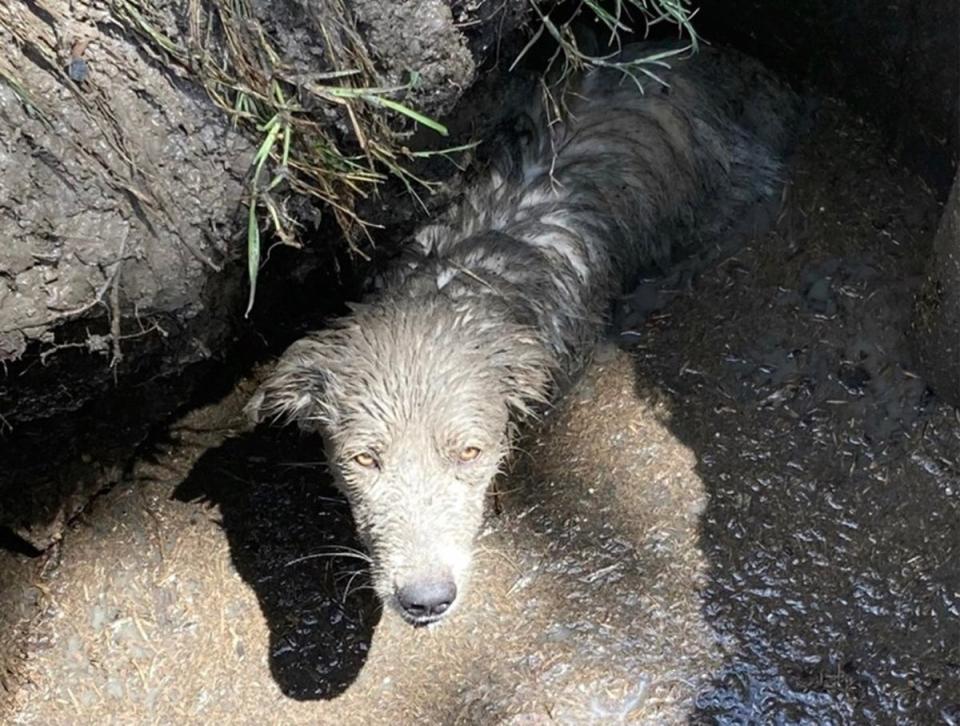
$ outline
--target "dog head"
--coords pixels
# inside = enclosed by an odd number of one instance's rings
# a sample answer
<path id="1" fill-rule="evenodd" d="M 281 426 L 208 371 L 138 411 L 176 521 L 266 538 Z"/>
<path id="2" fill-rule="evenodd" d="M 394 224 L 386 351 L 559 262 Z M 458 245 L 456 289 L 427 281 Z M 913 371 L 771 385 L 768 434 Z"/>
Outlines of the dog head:
<path id="1" fill-rule="evenodd" d="M 383 601 L 412 624 L 424 626 L 452 612 L 469 578 L 474 540 L 481 525 L 486 493 L 509 451 L 516 418 L 529 413 L 533 404 L 544 400 L 553 363 L 548 350 L 532 330 L 495 316 L 488 319 L 439 295 L 431 298 L 402 299 L 361 307 L 326 330 L 298 340 L 283 355 L 275 369 L 246 407 L 253 420 L 281 419 L 322 434 L 334 479 L 349 500 L 359 533 L 372 559 L 373 584 Z"/>

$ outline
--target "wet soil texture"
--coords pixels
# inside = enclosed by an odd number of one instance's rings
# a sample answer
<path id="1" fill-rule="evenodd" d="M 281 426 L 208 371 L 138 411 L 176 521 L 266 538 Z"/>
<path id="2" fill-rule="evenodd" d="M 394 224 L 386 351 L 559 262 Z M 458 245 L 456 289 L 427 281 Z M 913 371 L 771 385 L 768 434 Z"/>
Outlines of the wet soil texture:
<path id="1" fill-rule="evenodd" d="M 238 416 L 256 373 L 222 400 L 187 414 L 132 467 L 122 483 L 96 501 L 40 569 L 34 559 L 6 585 L 3 602 L 40 603 L 27 629 L 8 720 L 18 724 L 129 723 L 956 723 L 960 718 L 960 415 L 931 396 L 914 373 L 906 337 L 912 299 L 939 210 L 918 179 L 887 159 L 874 132 L 833 103 L 826 103 L 796 152 L 772 231 L 751 235 L 697 275 L 679 274 L 644 285 L 621 303 L 619 344 L 602 347 L 583 377 L 525 442 L 502 485 L 478 546 L 478 570 L 462 607 L 443 627 L 413 630 L 381 610 L 369 591 L 345 504 L 327 484 L 319 442 L 282 430 L 243 431 Z"/>

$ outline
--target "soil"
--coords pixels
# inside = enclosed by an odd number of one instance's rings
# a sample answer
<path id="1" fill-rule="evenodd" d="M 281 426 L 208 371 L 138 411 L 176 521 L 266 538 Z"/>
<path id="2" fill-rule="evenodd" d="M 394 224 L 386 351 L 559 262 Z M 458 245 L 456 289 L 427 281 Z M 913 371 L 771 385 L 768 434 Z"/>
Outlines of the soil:
<path id="1" fill-rule="evenodd" d="M 289 209 L 316 243 L 292 264 L 275 269 L 283 251 L 265 252 L 253 322 L 244 320 L 247 176 L 258 138 L 237 129 L 186 70 L 154 51 L 100 3 L 80 0 L 66 4 L 18 3 L 0 5 L 0 43 L 9 50 L 0 62 L 0 234 L 7 242 L 0 249 L 0 530 L 41 551 L 58 541 L 64 526 L 105 484 L 118 481 L 132 453 L 157 422 L 169 417 L 224 359 L 251 361 L 249 339 L 259 336 L 259 322 L 280 315 L 270 302 L 319 270 L 324 276 L 319 302 L 327 305 L 341 293 L 346 244 L 333 222 L 300 198 Z M 408 140 L 410 147 L 460 145 L 486 136 L 530 89 L 519 73 L 506 80 L 483 69 L 496 59 L 500 40 L 512 48 L 527 0 L 513 0 L 497 8 L 460 3 L 454 12 L 433 0 L 403 6 L 417 22 L 398 26 L 388 14 L 377 15 L 376 3 L 354 4 L 356 13 L 367 7 L 360 39 L 379 66 L 370 70 L 385 86 L 409 82 L 403 74 L 420 68 L 414 102 L 430 116 L 452 112 L 449 139 L 421 134 Z M 341 4 L 287 1 L 252 5 L 265 30 L 292 59 L 284 67 L 290 78 L 310 78 L 331 69 L 322 27 L 351 25 L 355 20 Z M 384 250 L 393 250 L 427 206 L 442 207 L 458 189 L 459 168 L 441 155 L 423 160 L 414 173 L 446 184 L 418 205 L 397 180 L 361 203 L 360 216 L 391 228 L 374 239 Z M 183 0 L 155 0 L 144 7 L 157 28 L 188 47 L 197 37 Z M 330 108 L 314 109 L 319 123 L 346 125 Z M 411 54 L 411 32 L 424 44 L 421 60 Z M 420 24 L 429 15 L 429 34 Z"/>
<path id="2" fill-rule="evenodd" d="M 111 32 L 103 12 L 77 2 L 70 12 L 57 17 L 33 4 L 18 4 L 0 13 L 0 41 L 8 50 L 4 67 L 24 90 L 18 94 L 9 83 L 0 84 L 0 180 L 0 233 L 7 242 L 0 256 L 0 362 L 14 369 L 0 380 L 0 413 L 10 425 L 72 411 L 98 395 L 116 375 L 134 376 L 138 362 L 152 354 L 171 358 L 166 367 L 181 367 L 207 357 L 229 334 L 228 319 L 239 291 L 238 267 L 211 286 L 210 279 L 239 259 L 236 248 L 231 249 L 252 149 L 200 90 L 159 66 L 125 39 Z M 58 365 L 61 351 L 85 351 L 96 366 Z M 76 81 L 65 70 L 71 58 L 84 66 Z M 59 386 L 30 369 L 56 369 Z"/>
<path id="3" fill-rule="evenodd" d="M 932 396 L 916 374 L 908 335 L 914 294 L 922 277 L 939 211 L 930 191 L 879 151 L 877 136 L 868 128 L 826 107 L 815 135 L 797 153 L 777 228 L 703 276 L 692 292 L 675 300 L 659 322 L 637 332 L 638 388 L 659 390 L 672 400 L 670 430 L 697 454 L 697 470 L 710 502 L 701 523 L 701 548 L 710 565 L 709 585 L 703 593 L 704 612 L 725 647 L 725 663 L 699 701 L 699 717 L 727 722 L 796 723 L 955 723 L 960 717 L 960 572 L 960 413 Z"/>
<path id="4" fill-rule="evenodd" d="M 442 627 L 415 630 L 379 610 L 357 560 L 331 553 L 355 545 L 348 510 L 324 474 L 319 442 L 281 429 L 244 430 L 238 412 L 262 371 L 254 370 L 223 396 L 187 413 L 142 449 L 137 462 L 68 529 L 59 548 L 37 559 L 9 553 L 2 601 L 21 603 L 19 651 L 7 660 L 7 721 L 18 724 L 117 723 L 711 723 L 953 723 L 960 720 L 960 415 L 930 394 L 915 373 L 905 333 L 939 210 L 933 192 L 886 156 L 877 133 L 837 103 L 826 102 L 796 151 L 772 231 L 746 235 L 716 262 L 644 284 L 621 302 L 616 342 L 600 348 L 583 377 L 527 439 L 500 488 L 479 545 L 478 570 L 463 607 Z"/>

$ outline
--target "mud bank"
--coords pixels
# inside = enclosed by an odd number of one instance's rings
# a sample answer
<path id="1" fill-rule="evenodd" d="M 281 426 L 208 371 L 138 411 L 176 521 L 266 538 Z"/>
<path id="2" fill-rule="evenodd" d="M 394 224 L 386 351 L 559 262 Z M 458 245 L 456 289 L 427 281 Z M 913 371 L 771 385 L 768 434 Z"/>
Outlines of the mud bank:
<path id="1" fill-rule="evenodd" d="M 789 181 L 771 233 L 747 236 L 713 264 L 644 285 L 621 303 L 620 348 L 603 347 L 582 379 L 526 441 L 502 487 L 479 545 L 478 574 L 457 617 L 439 629 L 413 630 L 381 611 L 366 587 L 362 560 L 337 553 L 355 545 L 347 508 L 326 482 L 318 442 L 287 431 L 244 431 L 237 415 L 257 376 L 178 421 L 68 530 L 60 547 L 39 561 L 21 558 L 21 574 L 7 583 L 3 601 L 24 602 L 25 658 L 14 664 L 8 720 L 23 725 L 89 722 L 370 723 L 665 723 L 751 720 L 763 722 L 949 722 L 960 717 L 960 669 L 957 662 L 960 424 L 955 411 L 931 397 L 915 374 L 906 338 L 912 301 L 939 212 L 934 193 L 887 157 L 878 134 L 838 104 L 826 103 L 790 166 Z"/>
<path id="2" fill-rule="evenodd" d="M 0 64 L 0 233 L 7 242 L 0 250 L 0 441 L 4 463 L 0 477 L 0 527 L 40 550 L 56 541 L 63 527 L 106 483 L 117 481 L 132 452 L 158 421 L 170 416 L 230 354 L 248 363 L 264 328 L 273 337 L 276 318 L 319 316 L 348 293 L 353 259 L 328 209 L 281 185 L 275 192 L 305 237 L 316 242 L 295 260 L 286 250 L 267 250 L 254 319 L 245 321 L 247 230 L 251 162 L 263 136 L 217 106 L 200 81 L 200 67 L 225 44 L 212 5 L 193 15 L 184 2 L 166 1 L 144 4 L 141 16 L 122 3 L 9 4 L 0 9 L 0 40 L 9 50 Z M 290 2 L 252 4 L 246 29 L 259 28 L 277 44 L 276 64 L 290 89 L 333 70 L 346 50 L 363 48 L 371 63 L 365 71 L 376 86 L 411 86 L 405 102 L 430 116 L 443 117 L 451 134 L 442 144 L 455 146 L 486 135 L 528 90 L 522 74 L 503 82 L 489 72 L 501 49 L 513 48 L 526 3 L 520 0 L 495 7 L 467 5 L 451 8 L 433 1 L 402 3 L 406 26 L 371 4 Z M 397 179 L 357 205 L 364 220 L 391 228 L 363 242 L 372 257 L 392 251 L 411 223 L 426 213 Z M 413 173 L 443 183 L 423 204 L 444 206 L 458 187 L 459 167 L 439 157 L 417 161 Z M 300 109 L 341 143 L 346 154 L 356 150 L 347 113 L 337 106 Z M 316 278 L 321 286 L 305 306 L 289 307 L 290 287 Z M 402 117 L 395 130 L 412 149 L 440 139 L 404 126 Z M 193 48 L 195 65 L 155 47 L 161 35 L 171 47 Z M 238 362 L 232 359 L 221 373 L 228 378 Z M 212 26 L 194 27 L 200 17 Z"/>

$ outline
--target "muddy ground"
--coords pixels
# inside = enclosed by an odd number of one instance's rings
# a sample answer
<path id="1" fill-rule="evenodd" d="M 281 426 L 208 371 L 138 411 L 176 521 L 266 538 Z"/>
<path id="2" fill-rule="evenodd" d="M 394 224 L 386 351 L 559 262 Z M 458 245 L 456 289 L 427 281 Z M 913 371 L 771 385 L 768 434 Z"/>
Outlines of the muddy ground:
<path id="1" fill-rule="evenodd" d="M 197 406 L 152 441 L 116 487 L 95 500 L 54 551 L 41 559 L 4 553 L 3 633 L 19 635 L 22 654 L 5 674 L 7 720 L 17 724 L 132 723 L 711 723 L 957 723 L 960 719 L 960 415 L 932 397 L 914 373 L 904 334 L 938 208 L 931 192 L 884 154 L 876 134 L 837 104 L 826 103 L 796 152 L 773 231 L 751 235 L 695 276 L 691 268 L 642 286 L 621 305 L 619 347 L 604 345 L 580 382 L 527 438 L 479 543 L 478 571 L 464 607 L 443 627 L 416 631 L 381 611 L 366 589 L 360 561 L 328 554 L 355 545 L 345 504 L 328 485 L 317 442 L 283 430 L 244 431 L 237 412 L 257 379 L 255 370 L 226 395 Z"/>
<path id="2" fill-rule="evenodd" d="M 256 322 L 280 315 L 270 303 L 313 274 L 326 274 L 327 298 L 335 298 L 347 284 L 336 278 L 348 246 L 328 207 L 283 184 L 272 192 L 275 202 L 297 220 L 299 241 L 312 241 L 293 265 L 277 268 L 284 251 L 265 248 L 252 320 L 244 319 L 250 166 L 264 133 L 217 108 L 201 83 L 201 58 L 219 68 L 228 62 L 217 9 L 232 5 L 165 0 L 139 4 L 78 0 L 68 3 L 0 3 L 0 130 L 0 239 L 0 341 L 0 527 L 42 551 L 58 540 L 64 526 L 122 467 L 153 426 L 186 401 L 206 370 L 235 358 L 238 338 L 259 336 Z M 411 148 L 459 146 L 489 135 L 520 98 L 529 97 L 530 73 L 496 73 L 500 55 L 513 59 L 523 38 L 517 31 L 530 7 L 526 0 L 490 4 L 408 0 L 386 13 L 383 3 L 287 0 L 241 4 L 252 17 L 236 20 L 246 34 L 261 27 L 276 45 L 276 63 L 288 93 L 322 73 L 369 59 L 369 86 L 416 85 L 398 99 L 447 124 L 448 138 L 392 117 L 389 138 Z M 394 177 L 357 202 L 357 212 L 366 222 L 390 228 L 353 241 L 372 257 L 394 250 L 408 228 L 426 212 Z M 432 195 L 420 189 L 423 205 L 442 209 L 461 186 L 458 168 L 470 159 L 468 153 L 455 157 L 403 158 L 418 177 L 438 183 Z M 295 114 L 327 129 L 344 154 L 359 152 L 346 110 L 314 98 Z M 144 28 L 161 28 L 169 46 L 197 54 L 191 60 L 160 52 Z M 313 146 L 297 132 L 293 156 Z M 274 233 L 260 209 L 264 246 Z M 260 77 L 250 69 L 244 88 Z"/>

